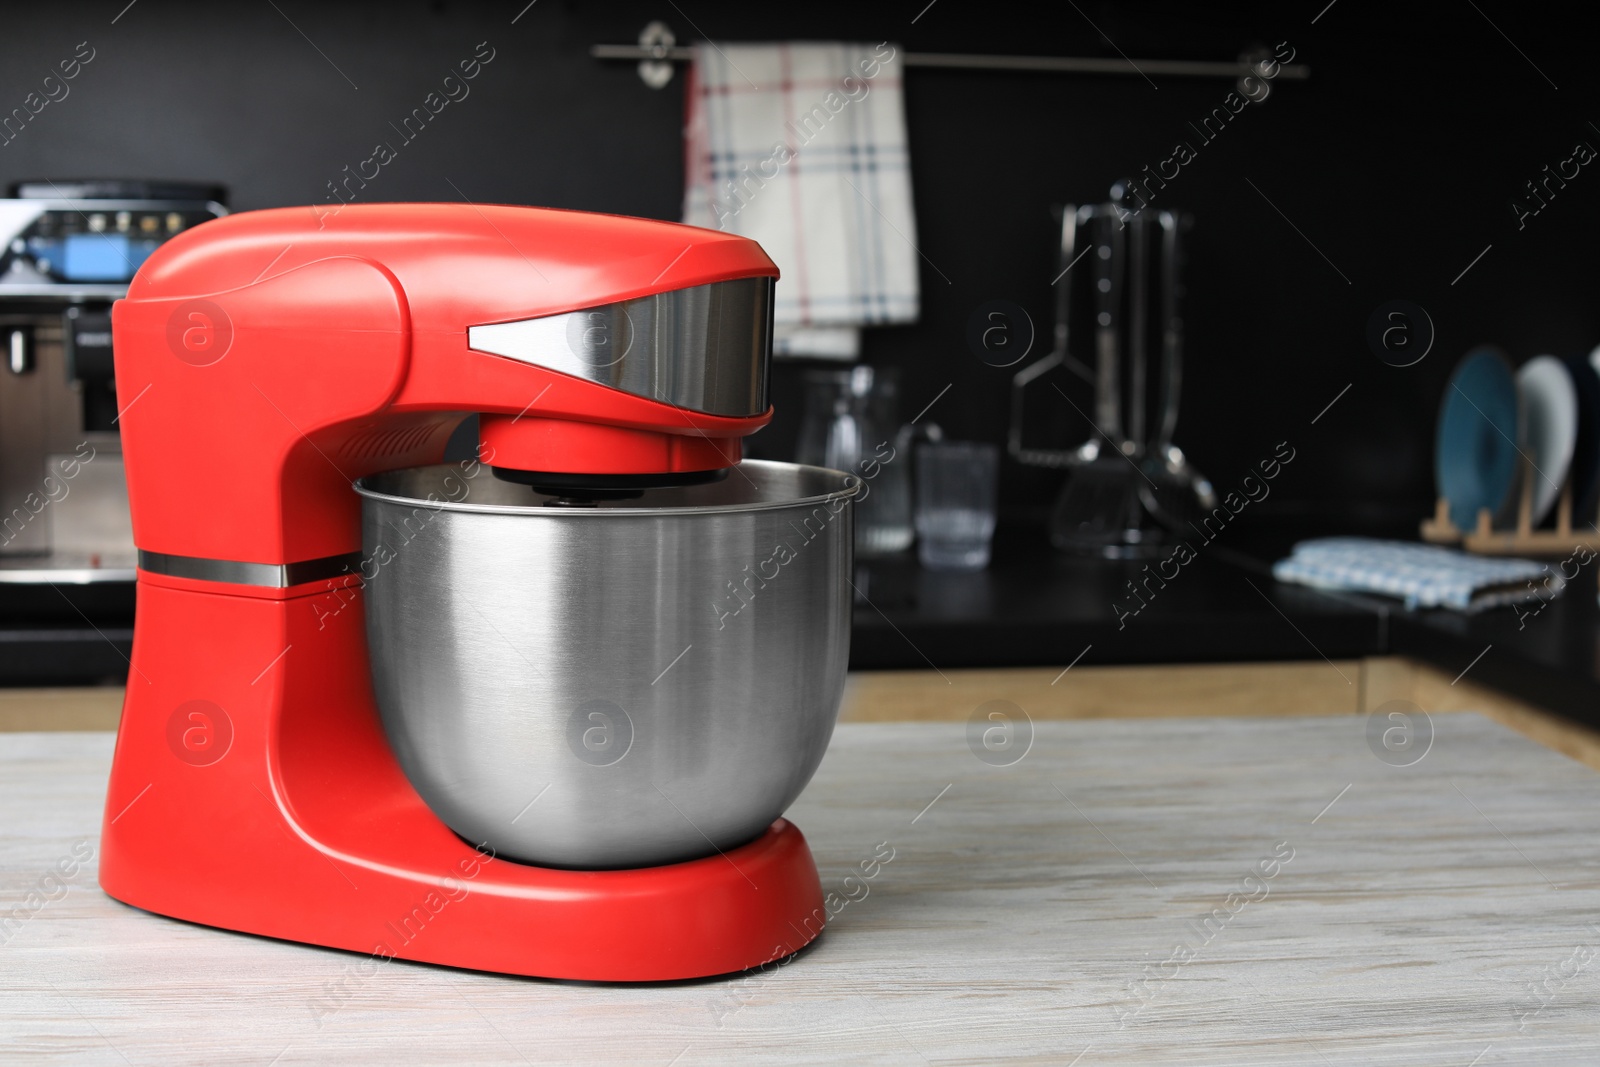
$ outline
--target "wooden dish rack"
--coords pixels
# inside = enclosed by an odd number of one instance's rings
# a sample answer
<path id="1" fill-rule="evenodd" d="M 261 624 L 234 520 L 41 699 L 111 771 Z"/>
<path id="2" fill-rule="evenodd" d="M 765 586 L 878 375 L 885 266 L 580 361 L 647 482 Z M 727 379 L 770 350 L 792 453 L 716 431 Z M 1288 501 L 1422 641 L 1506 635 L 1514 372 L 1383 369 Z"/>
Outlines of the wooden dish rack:
<path id="1" fill-rule="evenodd" d="M 1570 475 L 1563 483 L 1556 510 L 1556 521 L 1554 529 L 1534 529 L 1532 522 L 1533 471 L 1531 463 L 1524 457 L 1520 473 L 1520 491 L 1515 528 L 1508 530 L 1493 530 L 1491 511 L 1485 508 L 1478 511 L 1476 529 L 1462 532 L 1451 520 L 1449 502 L 1444 496 L 1437 499 L 1434 517 L 1422 521 L 1420 531 L 1424 541 L 1438 544 L 1457 545 L 1472 553 L 1497 556 L 1566 557 L 1582 546 L 1600 552 L 1600 516 L 1586 527 L 1575 530 L 1572 525 L 1573 493 Z"/>

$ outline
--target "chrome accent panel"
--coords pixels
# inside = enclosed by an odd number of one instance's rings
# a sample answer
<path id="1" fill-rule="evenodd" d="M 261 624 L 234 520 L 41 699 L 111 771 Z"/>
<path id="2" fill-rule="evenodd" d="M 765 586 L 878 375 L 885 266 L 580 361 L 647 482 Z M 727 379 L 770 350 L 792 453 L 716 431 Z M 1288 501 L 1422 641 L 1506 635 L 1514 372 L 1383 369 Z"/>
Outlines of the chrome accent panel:
<path id="1" fill-rule="evenodd" d="M 750 417 L 767 411 L 767 382 L 771 351 L 773 278 L 757 277 L 684 288 L 557 315 L 468 327 L 470 349 L 549 368 L 639 396 L 715 416 Z"/>

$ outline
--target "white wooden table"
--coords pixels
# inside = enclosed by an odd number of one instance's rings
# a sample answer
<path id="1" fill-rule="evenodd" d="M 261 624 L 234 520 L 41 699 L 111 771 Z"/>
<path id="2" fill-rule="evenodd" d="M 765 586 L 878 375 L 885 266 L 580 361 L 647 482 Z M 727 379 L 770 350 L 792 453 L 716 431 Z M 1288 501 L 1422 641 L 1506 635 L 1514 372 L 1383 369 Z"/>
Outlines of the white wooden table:
<path id="1" fill-rule="evenodd" d="M 1406 1064 L 1593 1063 L 1600 1051 L 1600 776 L 1475 715 L 1435 715 L 1436 741 L 1419 764 L 1391 768 L 1369 752 L 1362 719 L 1100 721 L 1040 724 L 1032 751 L 1014 767 L 991 768 L 968 751 L 963 724 L 843 725 L 817 778 L 790 814 L 809 836 L 827 888 L 848 895 L 842 880 L 864 859 L 894 850 L 875 879 L 848 884 L 853 896 L 816 946 L 782 968 L 750 978 L 643 987 L 602 987 L 471 974 L 258 939 L 175 922 L 116 904 L 98 891 L 91 861 L 61 889 L 40 881 L 59 858 L 94 848 L 112 737 L 102 734 L 0 734 L 0 1061 L 125 1064 L 468 1063 L 961 1063 Z M 59 898 L 14 923 L 5 917 L 41 884 Z"/>

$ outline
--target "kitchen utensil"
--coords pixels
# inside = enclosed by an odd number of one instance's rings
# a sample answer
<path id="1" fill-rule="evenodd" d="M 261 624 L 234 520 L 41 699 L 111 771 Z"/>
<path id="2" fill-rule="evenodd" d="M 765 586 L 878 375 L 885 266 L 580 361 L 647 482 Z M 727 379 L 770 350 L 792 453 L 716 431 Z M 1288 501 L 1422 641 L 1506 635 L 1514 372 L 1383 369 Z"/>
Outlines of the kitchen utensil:
<path id="1" fill-rule="evenodd" d="M 1141 443 L 1146 440 L 1147 393 L 1148 321 L 1147 289 L 1149 284 L 1147 218 L 1143 211 L 1132 215 L 1126 224 L 1128 247 L 1128 304 L 1129 312 L 1128 343 L 1129 381 L 1128 392 L 1127 437 L 1134 442 Z"/>
<path id="2" fill-rule="evenodd" d="M 1575 386 L 1578 403 L 1578 429 L 1571 470 L 1572 491 L 1574 504 L 1573 521 L 1581 529 L 1593 530 L 1600 507 L 1600 376 L 1586 358 L 1570 355 L 1564 362 Z"/>
<path id="3" fill-rule="evenodd" d="M 996 521 L 999 447 L 985 443 L 943 441 L 923 444 L 916 449 L 917 484 L 916 521 L 919 560 L 926 568 L 947 570 L 977 570 L 987 566 L 990 558 L 990 544 Z"/>
<path id="4" fill-rule="evenodd" d="M 1117 317 L 1120 312 L 1118 284 L 1124 257 L 1124 231 L 1121 223 L 1106 214 L 1097 217 L 1099 243 L 1091 254 L 1096 322 L 1096 429 L 1111 447 L 1120 449 L 1125 439 L 1122 430 L 1121 353 Z"/>
<path id="5" fill-rule="evenodd" d="M 1188 218 L 1164 211 L 1159 216 L 1161 247 L 1159 259 L 1162 333 L 1162 363 L 1159 418 L 1156 437 L 1157 443 L 1170 445 L 1176 430 L 1182 379 L 1183 322 L 1179 310 L 1179 300 L 1182 295 L 1180 277 L 1181 232 Z"/>
<path id="6" fill-rule="evenodd" d="M 1512 502 L 1519 456 L 1518 398 L 1515 379 L 1504 355 L 1489 345 L 1470 351 L 1453 371 L 1443 397 L 1436 440 L 1435 471 L 1439 494 L 1449 502 L 1450 521 L 1461 531 L 1474 529 L 1479 511 L 1487 508 L 1493 518 L 1505 515 Z"/>
<path id="7" fill-rule="evenodd" d="M 1145 451 L 1140 468 L 1148 483 L 1140 488 L 1141 498 L 1150 514 L 1169 530 L 1183 531 L 1216 508 L 1216 495 L 1209 481 L 1189 463 L 1184 453 L 1173 443 L 1181 389 L 1182 341 L 1183 333 L 1178 301 L 1180 296 L 1179 267 L 1181 218 L 1169 211 L 1158 214 L 1160 243 L 1159 262 L 1159 289 L 1161 294 L 1162 348 L 1159 405 L 1155 438 Z"/>
<path id="8" fill-rule="evenodd" d="M 1150 529 L 1141 501 L 1141 487 L 1146 485 L 1135 460 L 1109 448 L 1090 459 L 1074 465 L 1063 488 L 1053 505 L 1048 522 L 1051 543 L 1060 550 L 1113 558 L 1136 557 L 1151 551 L 1160 541 L 1160 532 Z"/>
<path id="9" fill-rule="evenodd" d="M 804 404 L 796 458 L 799 462 L 850 472 L 864 479 L 855 506 L 856 551 L 864 558 L 891 555 L 909 548 L 914 537 L 911 512 L 911 479 L 907 428 L 898 423 L 899 378 L 896 371 L 862 364 L 846 369 L 811 369 L 803 374 Z"/>
<path id="10" fill-rule="evenodd" d="M 1066 204 L 1061 210 L 1061 225 L 1057 265 L 1060 269 L 1054 283 L 1056 298 L 1053 349 L 1045 357 L 1017 372 L 1013 379 L 1011 420 L 1008 435 L 1008 451 L 1018 461 L 1031 466 L 1060 469 L 1091 458 L 1099 453 L 1099 436 L 1094 434 L 1082 447 L 1070 450 L 1029 447 L 1025 444 L 1025 404 L 1028 387 L 1057 368 L 1063 366 L 1087 383 L 1095 384 L 1095 373 L 1071 355 L 1069 340 L 1072 286 L 1066 278 L 1078 260 L 1079 216 L 1089 210 Z M 1084 229 L 1091 246 L 1081 254 L 1086 255 L 1093 249 L 1093 235 Z"/>
<path id="11" fill-rule="evenodd" d="M 1527 458 L 1531 469 L 1523 474 L 1530 479 L 1532 520 L 1534 526 L 1541 524 L 1554 508 L 1572 463 L 1578 435 L 1578 398 L 1573 378 L 1562 361 L 1552 356 L 1544 355 L 1532 358 L 1517 371 L 1516 381 L 1524 424 Z"/>
<path id="12" fill-rule="evenodd" d="M 356 204 L 236 214 L 175 237 L 147 260 L 113 314 L 122 420 L 139 564 L 133 660 L 101 832 L 100 885 L 120 901 L 193 922 L 355 951 L 513 974 L 614 981 L 679 979 L 741 970 L 800 949 L 828 919 L 816 869 L 800 831 L 773 815 L 808 779 L 836 709 L 847 643 L 851 481 L 835 473 L 740 463 L 742 438 L 767 423 L 773 265 L 754 242 L 709 230 L 578 212 L 462 204 Z M 447 439 L 470 413 L 479 413 L 479 455 L 440 469 Z"/>
<path id="13" fill-rule="evenodd" d="M 1136 442 L 1123 434 L 1125 405 L 1129 422 L 1142 425 L 1142 398 L 1126 403 L 1121 386 L 1123 349 L 1119 324 L 1123 298 L 1118 283 L 1127 248 L 1121 220 L 1092 208 L 1079 208 L 1080 222 L 1098 241 L 1090 252 L 1096 348 L 1094 436 L 1079 449 L 1067 480 L 1051 512 L 1049 527 L 1052 543 L 1061 549 L 1113 555 L 1137 552 L 1145 536 L 1141 533 L 1140 482 Z M 1142 386 L 1142 363 L 1130 368 L 1129 380 Z M 1133 335 L 1143 342 L 1142 329 Z"/>

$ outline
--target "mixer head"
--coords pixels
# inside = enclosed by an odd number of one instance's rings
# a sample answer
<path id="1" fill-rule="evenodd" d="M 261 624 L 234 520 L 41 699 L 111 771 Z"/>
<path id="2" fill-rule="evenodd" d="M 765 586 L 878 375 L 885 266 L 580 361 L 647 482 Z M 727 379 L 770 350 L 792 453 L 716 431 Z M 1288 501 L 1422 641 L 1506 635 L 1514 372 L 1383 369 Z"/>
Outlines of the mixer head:
<path id="1" fill-rule="evenodd" d="M 556 425 L 543 418 L 538 399 L 515 415 L 485 415 L 481 425 L 482 438 L 495 458 L 489 460 L 497 478 L 528 485 L 546 494 L 580 500 L 635 496 L 648 489 L 700 484 L 722 478 L 736 458 L 696 427 L 695 412 L 735 418 L 759 417 L 765 410 L 772 310 L 772 277 L 753 277 L 672 290 L 562 314 L 469 327 L 468 348 L 546 368 L 626 394 L 666 404 L 682 413 L 679 434 L 650 438 Z M 565 450 L 561 442 L 578 436 L 577 450 Z"/>
<path id="2" fill-rule="evenodd" d="M 117 385 L 130 399 L 122 426 L 134 501 L 135 540 L 150 567 L 175 559 L 196 573 L 216 571 L 211 561 L 301 565 L 332 574 L 359 545 L 359 507 L 350 483 L 366 474 L 439 462 L 451 433 L 470 415 L 479 415 L 480 460 L 498 476 L 576 503 L 719 479 L 742 458 L 742 439 L 766 424 L 775 266 L 754 242 L 734 235 L 662 222 L 555 210 L 466 204 L 351 204 L 335 212 L 283 209 L 235 214 L 174 238 L 145 264 L 114 311 Z M 229 487 L 197 523 L 194 484 Z"/>

